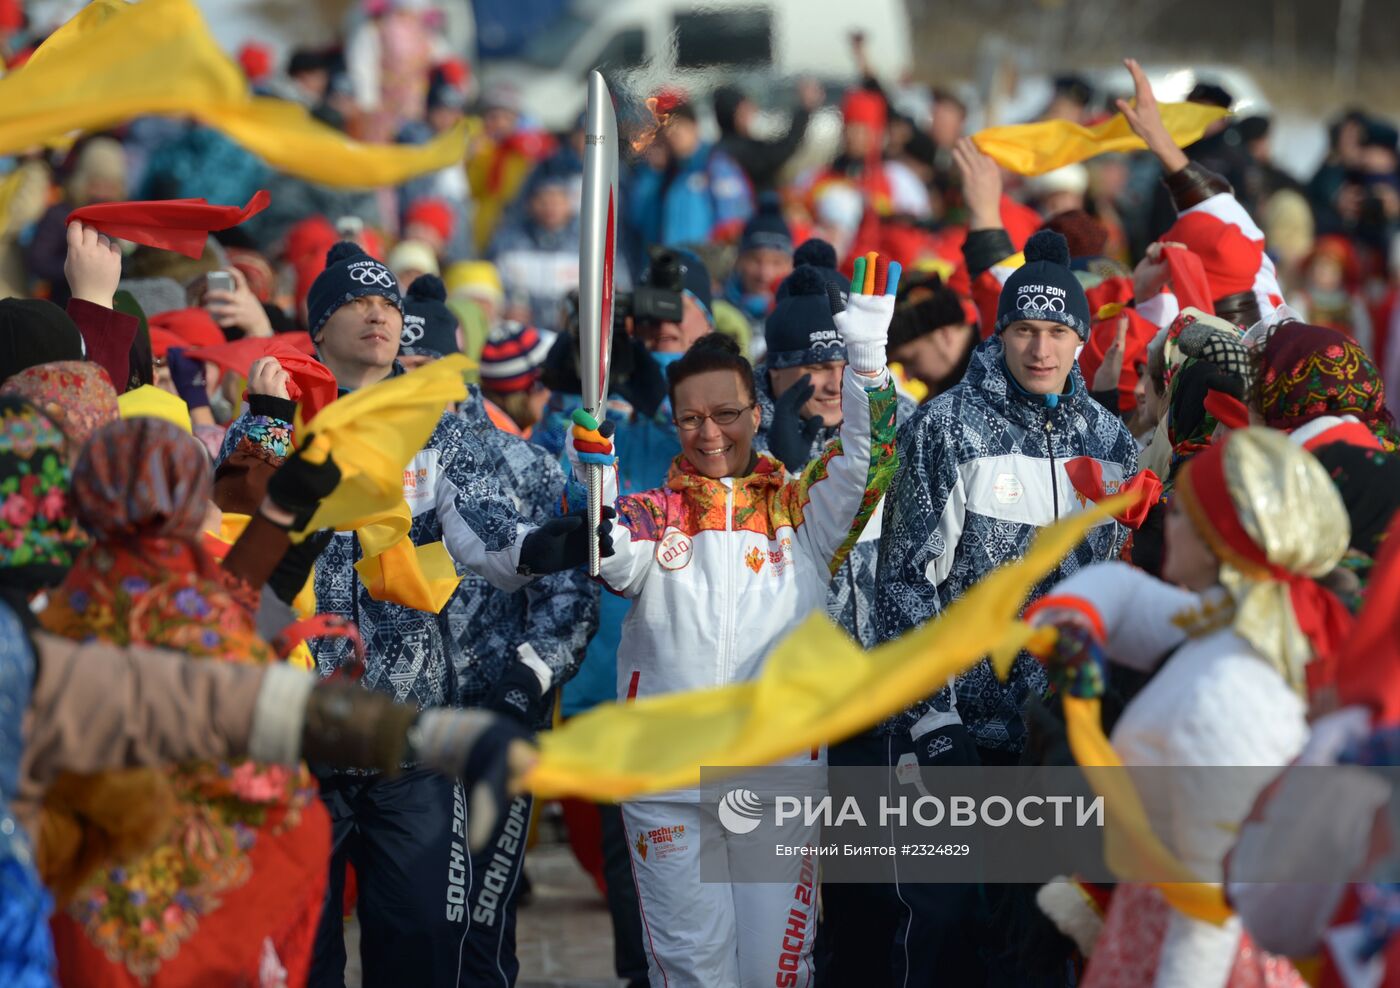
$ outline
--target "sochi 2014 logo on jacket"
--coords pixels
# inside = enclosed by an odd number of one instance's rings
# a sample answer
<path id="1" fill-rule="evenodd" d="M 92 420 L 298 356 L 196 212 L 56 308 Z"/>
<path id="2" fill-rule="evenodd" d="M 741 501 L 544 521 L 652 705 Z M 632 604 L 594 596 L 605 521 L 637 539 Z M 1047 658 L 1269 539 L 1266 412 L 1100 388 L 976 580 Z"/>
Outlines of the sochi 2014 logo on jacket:
<path id="1" fill-rule="evenodd" d="M 665 826 L 639 831 L 635 845 L 636 851 L 643 861 L 647 860 L 649 852 L 654 852 L 658 861 L 677 853 L 682 853 L 688 849 L 688 842 L 686 838 L 686 828 L 682 823 L 672 826 Z"/>

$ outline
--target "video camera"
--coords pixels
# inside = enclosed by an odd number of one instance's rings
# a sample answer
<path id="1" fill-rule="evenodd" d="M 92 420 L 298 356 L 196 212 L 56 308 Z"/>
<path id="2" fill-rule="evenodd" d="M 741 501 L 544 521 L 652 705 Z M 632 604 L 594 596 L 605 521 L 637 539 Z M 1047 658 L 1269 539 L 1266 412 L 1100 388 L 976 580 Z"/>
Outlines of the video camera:
<path id="1" fill-rule="evenodd" d="M 654 248 L 651 252 L 649 265 L 640 282 L 632 293 L 620 293 L 616 296 L 614 308 L 614 322 L 618 331 L 623 332 L 626 318 L 630 316 L 636 324 L 653 324 L 663 322 L 681 323 L 684 314 L 683 302 L 684 280 L 683 265 L 677 252 L 664 248 Z"/>

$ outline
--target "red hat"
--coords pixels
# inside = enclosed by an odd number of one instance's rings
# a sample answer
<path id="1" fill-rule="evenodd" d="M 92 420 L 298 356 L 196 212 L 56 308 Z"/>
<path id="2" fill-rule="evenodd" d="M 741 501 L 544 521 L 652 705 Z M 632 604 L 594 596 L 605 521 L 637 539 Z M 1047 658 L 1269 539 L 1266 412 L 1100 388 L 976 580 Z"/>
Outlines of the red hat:
<path id="1" fill-rule="evenodd" d="M 1059 213 L 1044 222 L 1041 228 L 1057 231 L 1067 239 L 1072 259 L 1103 256 L 1110 232 L 1103 223 L 1082 209 L 1071 209 Z"/>
<path id="2" fill-rule="evenodd" d="M 298 222 L 291 227 L 286 234 L 283 253 L 285 259 L 296 266 L 308 258 L 317 258 L 323 263 L 326 253 L 340 238 L 335 228 L 327 218 L 321 215 L 313 215 Z"/>
<path id="3" fill-rule="evenodd" d="M 1304 262 L 1304 267 L 1309 267 L 1318 257 L 1329 257 L 1336 261 L 1342 270 L 1343 282 L 1348 291 L 1358 291 L 1363 278 L 1360 261 L 1355 247 L 1350 239 L 1338 234 L 1327 234 L 1318 237 L 1313 249 Z"/>
<path id="4" fill-rule="evenodd" d="M 451 85 L 461 88 L 465 88 L 469 80 L 470 70 L 465 61 L 459 58 L 449 58 L 439 63 L 435 67 L 445 81 Z"/>
<path id="5" fill-rule="evenodd" d="M 878 133 L 883 133 L 887 123 L 887 107 L 884 99 L 877 93 L 863 89 L 856 89 L 847 93 L 843 102 L 842 110 L 845 122 L 863 124 Z"/>
<path id="6" fill-rule="evenodd" d="M 429 197 L 416 200 L 407 210 L 404 221 L 405 228 L 415 224 L 421 224 L 435 231 L 444 242 L 451 240 L 454 226 L 454 218 L 450 206 L 441 199 Z"/>
<path id="7" fill-rule="evenodd" d="M 1213 300 L 1252 290 L 1264 257 L 1264 242 L 1250 239 L 1238 226 L 1223 221 L 1209 213 L 1198 211 L 1181 216 L 1160 240 L 1181 242 L 1200 259 L 1208 280 Z"/>
<path id="8" fill-rule="evenodd" d="M 263 80 L 271 73 L 273 64 L 273 56 L 271 51 L 267 46 L 257 42 L 247 42 L 238 50 L 238 61 L 248 81 L 252 83 L 257 83 Z"/>
<path id="9" fill-rule="evenodd" d="M 155 356 L 163 356 L 168 349 L 173 347 L 190 348 L 219 345 L 225 342 L 225 336 L 210 314 L 202 308 L 187 308 L 165 312 L 149 317 L 148 324 Z"/>

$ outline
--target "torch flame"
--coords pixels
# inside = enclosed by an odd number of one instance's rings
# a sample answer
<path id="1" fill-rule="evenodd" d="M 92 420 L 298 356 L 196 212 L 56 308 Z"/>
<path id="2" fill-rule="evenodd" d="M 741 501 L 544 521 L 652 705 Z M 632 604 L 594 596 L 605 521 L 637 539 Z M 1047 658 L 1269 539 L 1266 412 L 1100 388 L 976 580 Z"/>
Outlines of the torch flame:
<path id="1" fill-rule="evenodd" d="M 660 109 L 661 101 L 658 97 L 649 97 L 644 100 L 644 104 L 651 115 L 652 123 L 641 128 L 635 137 L 630 141 L 633 153 L 639 155 L 646 151 L 655 141 L 668 121 L 671 113 Z"/>

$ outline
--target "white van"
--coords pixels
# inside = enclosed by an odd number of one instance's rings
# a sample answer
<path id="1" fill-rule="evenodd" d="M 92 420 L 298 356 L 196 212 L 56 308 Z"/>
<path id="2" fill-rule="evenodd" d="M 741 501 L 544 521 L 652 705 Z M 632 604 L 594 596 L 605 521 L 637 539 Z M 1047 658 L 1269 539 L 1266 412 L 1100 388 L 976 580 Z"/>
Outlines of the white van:
<path id="1" fill-rule="evenodd" d="M 585 75 L 595 67 L 603 70 L 619 96 L 646 97 L 665 85 L 677 86 L 696 97 L 739 75 L 783 77 L 810 75 L 829 81 L 849 80 L 856 72 L 848 41 L 852 32 L 863 31 L 870 60 L 882 80 L 895 81 L 909 70 L 912 60 L 909 19 L 903 0 L 659 0 L 574 0 L 551 26 L 533 37 L 519 58 L 480 65 L 481 85 L 508 84 L 520 93 L 525 111 L 549 130 L 570 129 L 585 105 Z"/>

